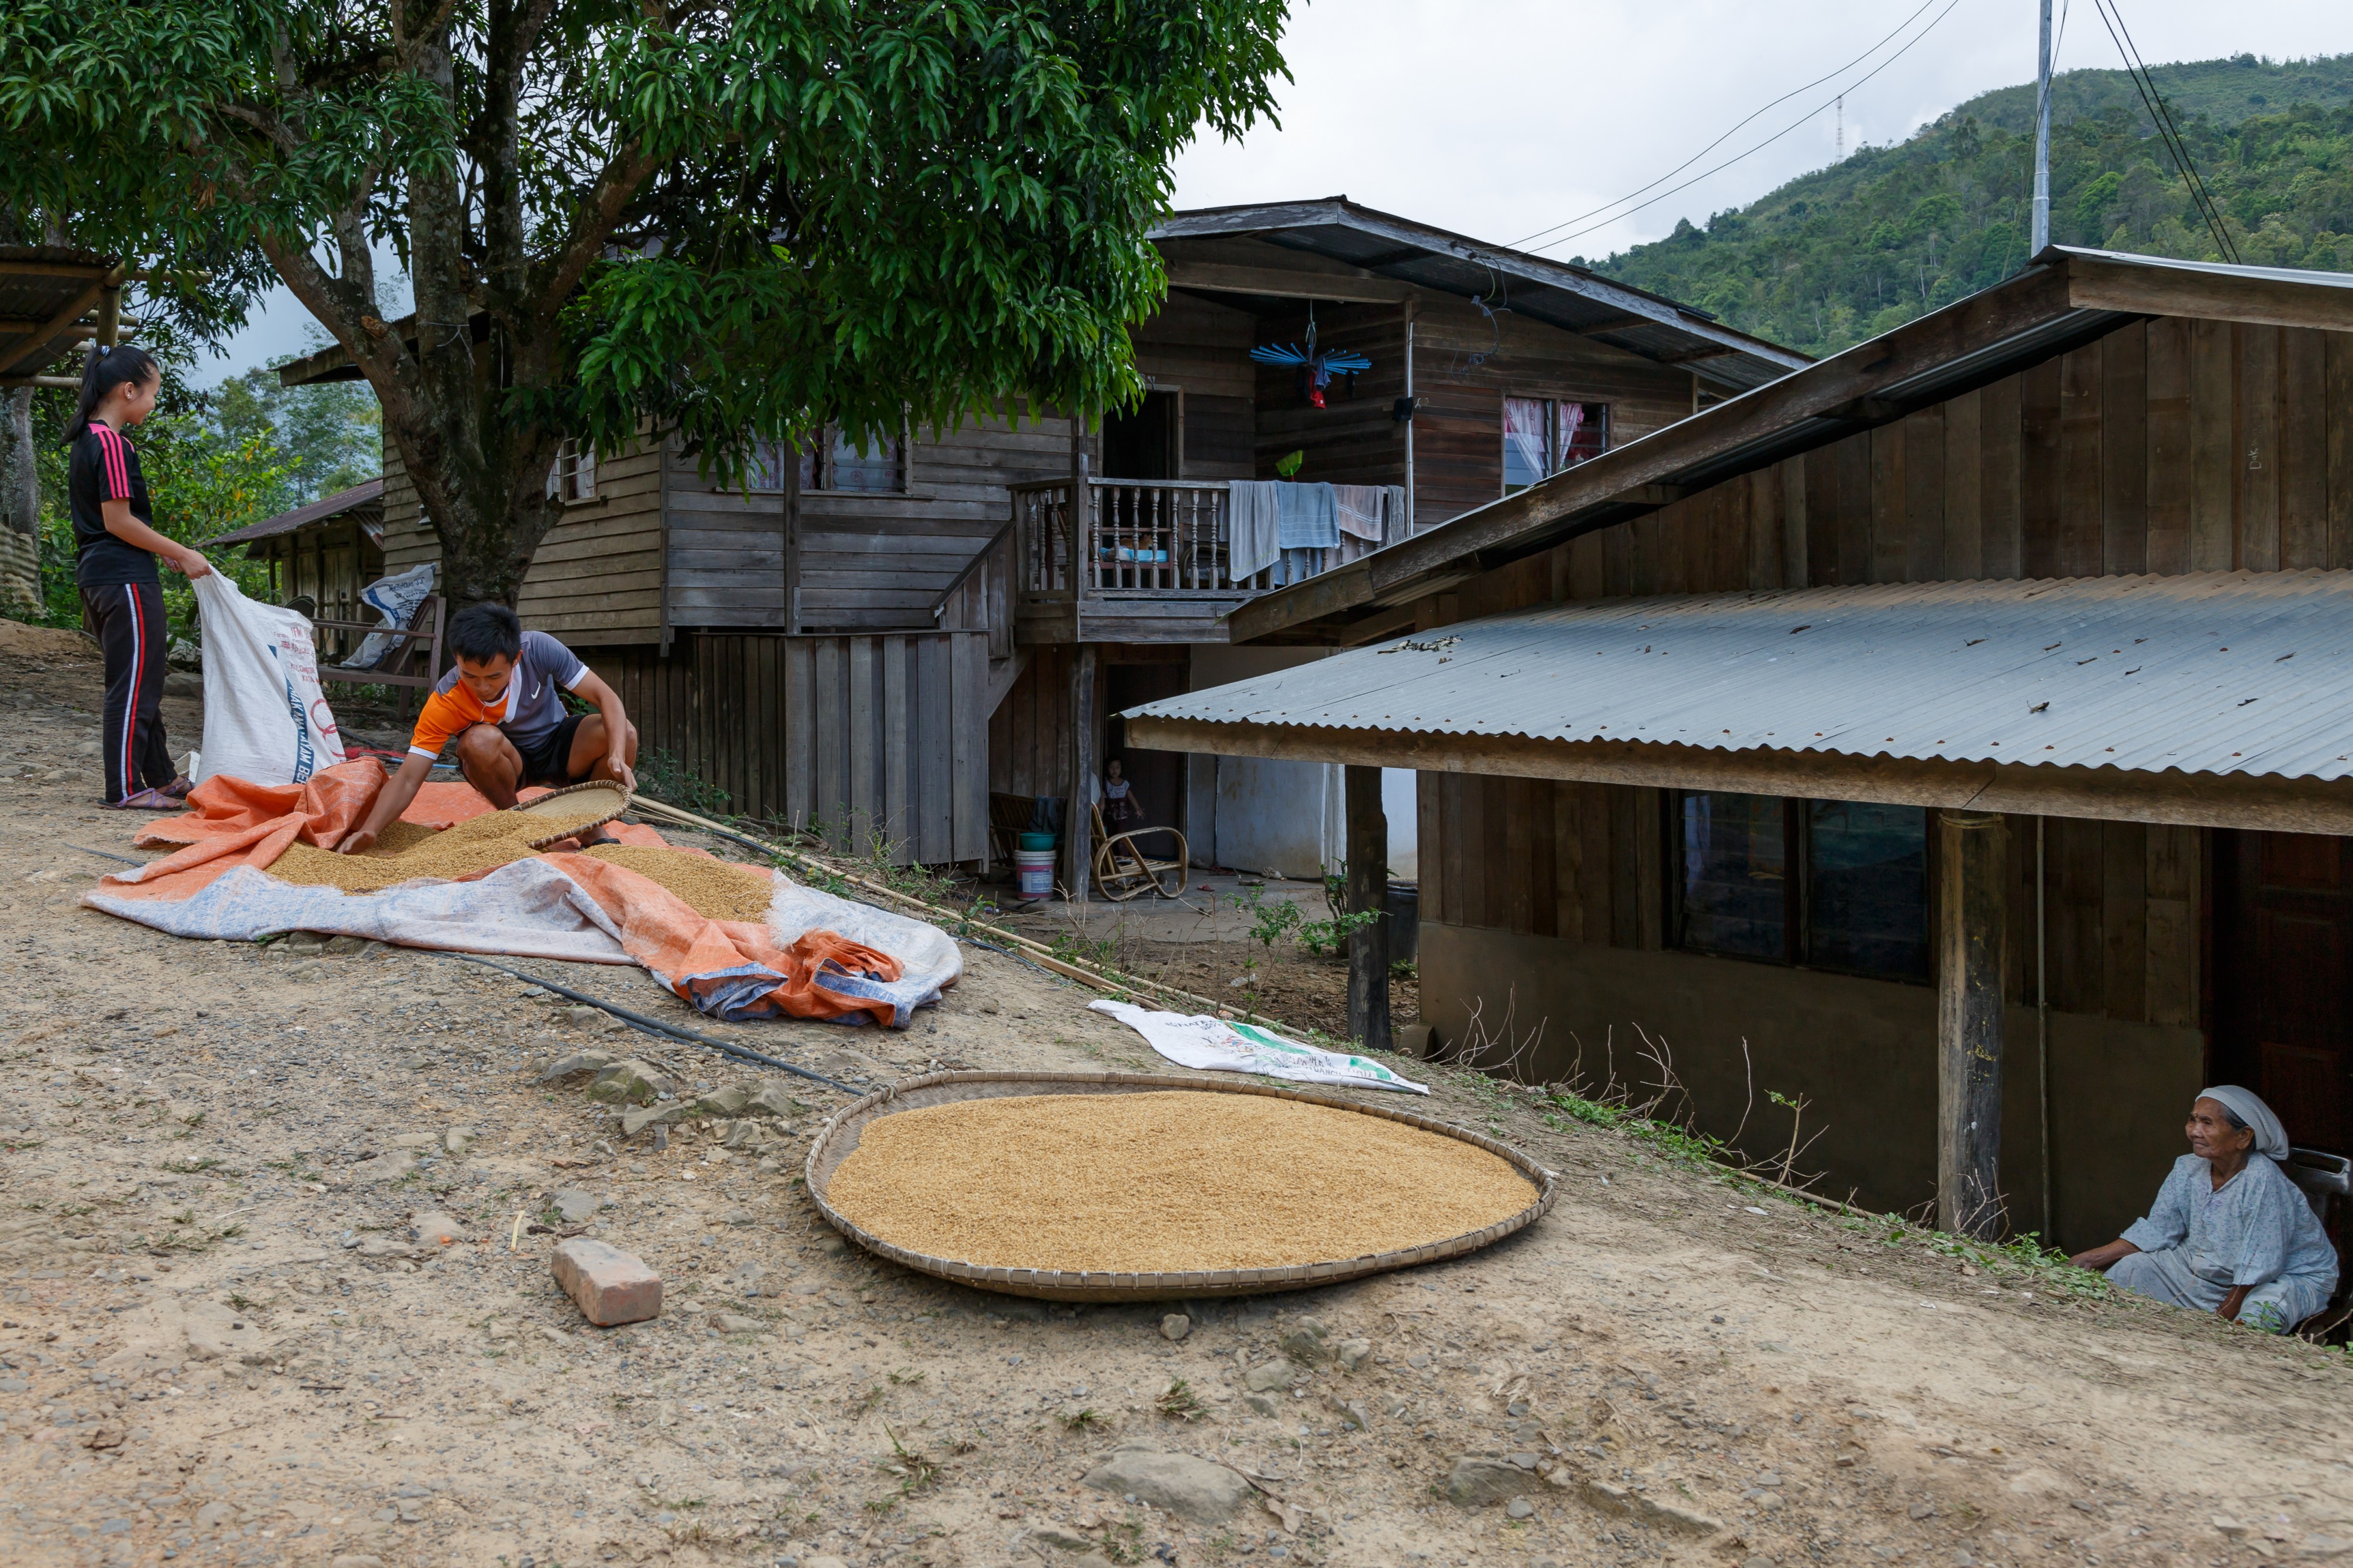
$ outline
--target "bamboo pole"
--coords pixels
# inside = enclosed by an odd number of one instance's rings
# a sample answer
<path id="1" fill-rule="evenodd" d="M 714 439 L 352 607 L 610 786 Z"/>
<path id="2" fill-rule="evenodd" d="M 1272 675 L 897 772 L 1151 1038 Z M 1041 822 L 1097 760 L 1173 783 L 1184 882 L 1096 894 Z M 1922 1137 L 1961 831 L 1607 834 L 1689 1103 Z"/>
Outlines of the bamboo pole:
<path id="1" fill-rule="evenodd" d="M 632 808 L 679 825 L 711 832 L 790 862 L 807 872 L 817 871 L 834 877 L 862 893 L 918 911 L 927 918 L 954 920 L 964 931 L 977 932 L 1057 973 L 1105 993 L 1144 993 L 1184 1003 L 1190 1010 L 1227 1018 L 1240 1016 L 1229 1005 L 1164 984 L 1113 974 L 1071 962 L 1054 953 L 1051 949 L 1015 931 L 971 919 L 957 911 L 832 866 L 803 853 L 762 840 L 659 801 L 638 795 Z M 1296 1033 L 1276 1019 L 1261 1020 L 1278 1032 Z"/>

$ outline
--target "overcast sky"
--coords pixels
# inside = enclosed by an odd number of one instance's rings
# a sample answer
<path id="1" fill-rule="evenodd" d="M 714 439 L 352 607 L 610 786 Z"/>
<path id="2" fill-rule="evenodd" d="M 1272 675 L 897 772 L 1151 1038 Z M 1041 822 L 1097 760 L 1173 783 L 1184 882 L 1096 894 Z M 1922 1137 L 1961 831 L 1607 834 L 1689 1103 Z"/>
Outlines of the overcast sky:
<path id="1" fill-rule="evenodd" d="M 1284 48 L 1295 80 L 1280 88 L 1282 128 L 1261 127 L 1240 144 L 1200 142 L 1178 160 L 1176 202 L 1182 208 L 1332 195 L 1504 245 L 1587 214 L 1657 180 L 1768 102 L 1831 72 L 1838 75 L 1759 115 L 1653 196 L 1796 124 L 1753 155 L 1635 212 L 1612 209 L 1568 227 L 1549 255 L 1595 257 L 1671 232 L 1677 219 L 1742 205 L 1832 159 L 1836 124 L 1829 102 L 1843 87 L 1847 147 L 1895 141 L 1970 95 L 2031 79 L 2035 62 L 2036 0 L 1934 0 L 1903 30 L 1920 0 L 1810 0 L 1774 6 L 1746 0 L 1654 0 L 1627 6 L 1548 0 L 1316 0 L 1296 6 Z M 2272 0 L 2216 5 L 2210 0 L 2120 0 L 2124 17 L 2150 64 L 2252 52 L 2278 58 L 2353 52 L 2353 6 L 2341 0 Z M 304 351 L 315 328 L 282 291 L 200 379 L 210 380 Z M 2118 55 L 2091 0 L 2066 20 L 2057 66 L 2114 68 Z"/>

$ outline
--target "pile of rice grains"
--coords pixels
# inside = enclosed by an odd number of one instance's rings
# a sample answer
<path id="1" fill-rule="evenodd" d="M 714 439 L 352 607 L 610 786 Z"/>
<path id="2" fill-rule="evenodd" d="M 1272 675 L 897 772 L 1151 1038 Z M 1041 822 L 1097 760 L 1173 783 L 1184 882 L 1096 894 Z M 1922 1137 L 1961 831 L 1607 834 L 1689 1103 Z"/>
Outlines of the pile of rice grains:
<path id="1" fill-rule="evenodd" d="M 607 809 L 586 807 L 576 813 L 492 811 L 439 831 L 402 821 L 392 822 L 367 852 L 347 857 L 300 842 L 289 847 L 267 870 L 280 880 L 302 885 L 335 887 L 348 893 L 370 893 L 418 879 L 455 879 L 481 873 L 534 855 L 531 843 L 596 823 L 609 815 Z M 707 919 L 762 921 L 771 900 L 771 880 L 766 871 L 675 849 L 604 845 L 587 852 L 647 877 L 669 889 Z"/>
<path id="2" fill-rule="evenodd" d="M 1182 1090 L 1100 1094 L 1056 1094 L 963 1100 L 900 1111 L 868 1121 L 825 1190 L 835 1209 L 870 1233 L 910 1250 L 983 1267 L 1153 1272 L 1292 1267 L 1419 1247 L 1482 1228 L 1515 1215 L 1537 1199 L 1537 1189 L 1505 1160 L 1465 1142 L 1363 1113 L 1261 1096 Z"/>
<path id="3" fill-rule="evenodd" d="M 665 847 L 601 845 L 586 851 L 591 857 L 617 864 L 659 883 L 707 919 L 755 922 L 765 921 L 774 889 L 770 874 L 760 868 L 722 861 L 711 856 Z"/>

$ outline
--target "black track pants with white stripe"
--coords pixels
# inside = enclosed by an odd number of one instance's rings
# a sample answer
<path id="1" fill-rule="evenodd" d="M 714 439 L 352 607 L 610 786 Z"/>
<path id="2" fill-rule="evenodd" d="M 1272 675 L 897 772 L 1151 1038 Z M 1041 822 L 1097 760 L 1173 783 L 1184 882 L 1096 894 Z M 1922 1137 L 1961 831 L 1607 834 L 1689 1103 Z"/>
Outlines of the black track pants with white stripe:
<path id="1" fill-rule="evenodd" d="M 103 653 L 106 683 L 102 735 L 106 799 L 116 803 L 143 788 L 168 785 L 174 776 L 161 712 L 167 646 L 166 618 L 159 587 L 152 584 L 110 584 L 83 588 L 83 597 L 96 625 Z"/>

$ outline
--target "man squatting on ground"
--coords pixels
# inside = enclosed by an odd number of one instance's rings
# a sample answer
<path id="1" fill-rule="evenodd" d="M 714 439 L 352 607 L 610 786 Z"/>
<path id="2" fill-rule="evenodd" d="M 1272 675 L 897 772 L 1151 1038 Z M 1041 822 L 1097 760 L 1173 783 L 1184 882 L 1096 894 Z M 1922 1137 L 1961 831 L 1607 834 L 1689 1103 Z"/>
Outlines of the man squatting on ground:
<path id="1" fill-rule="evenodd" d="M 447 636 L 455 661 L 421 710 L 404 763 L 384 786 L 365 821 L 337 846 L 342 854 L 362 853 L 410 805 L 443 749 L 455 736 L 459 766 L 468 782 L 499 810 L 514 805 L 519 789 L 535 784 L 559 787 L 597 778 L 633 788 L 638 736 L 617 693 L 560 641 L 542 632 L 524 632 L 514 612 L 498 604 L 477 604 L 460 610 L 449 622 Z M 575 692 L 597 710 L 586 715 L 566 714 L 558 689 Z M 615 839 L 600 827 L 579 836 L 584 846 Z"/>
<path id="2" fill-rule="evenodd" d="M 2208 1311 L 2258 1330 L 2284 1333 L 2327 1305 L 2337 1279 L 2337 1258 L 2306 1196 L 2282 1169 L 2292 1151 L 2282 1122 L 2262 1098 L 2237 1085 L 2203 1089 L 2192 1105 L 2186 1131 L 2191 1152 L 2180 1157 L 2162 1184 L 2149 1212 L 2117 1240 L 2073 1258 L 2076 1266 L 2105 1270 L 2112 1284 L 2170 1305 Z"/>

